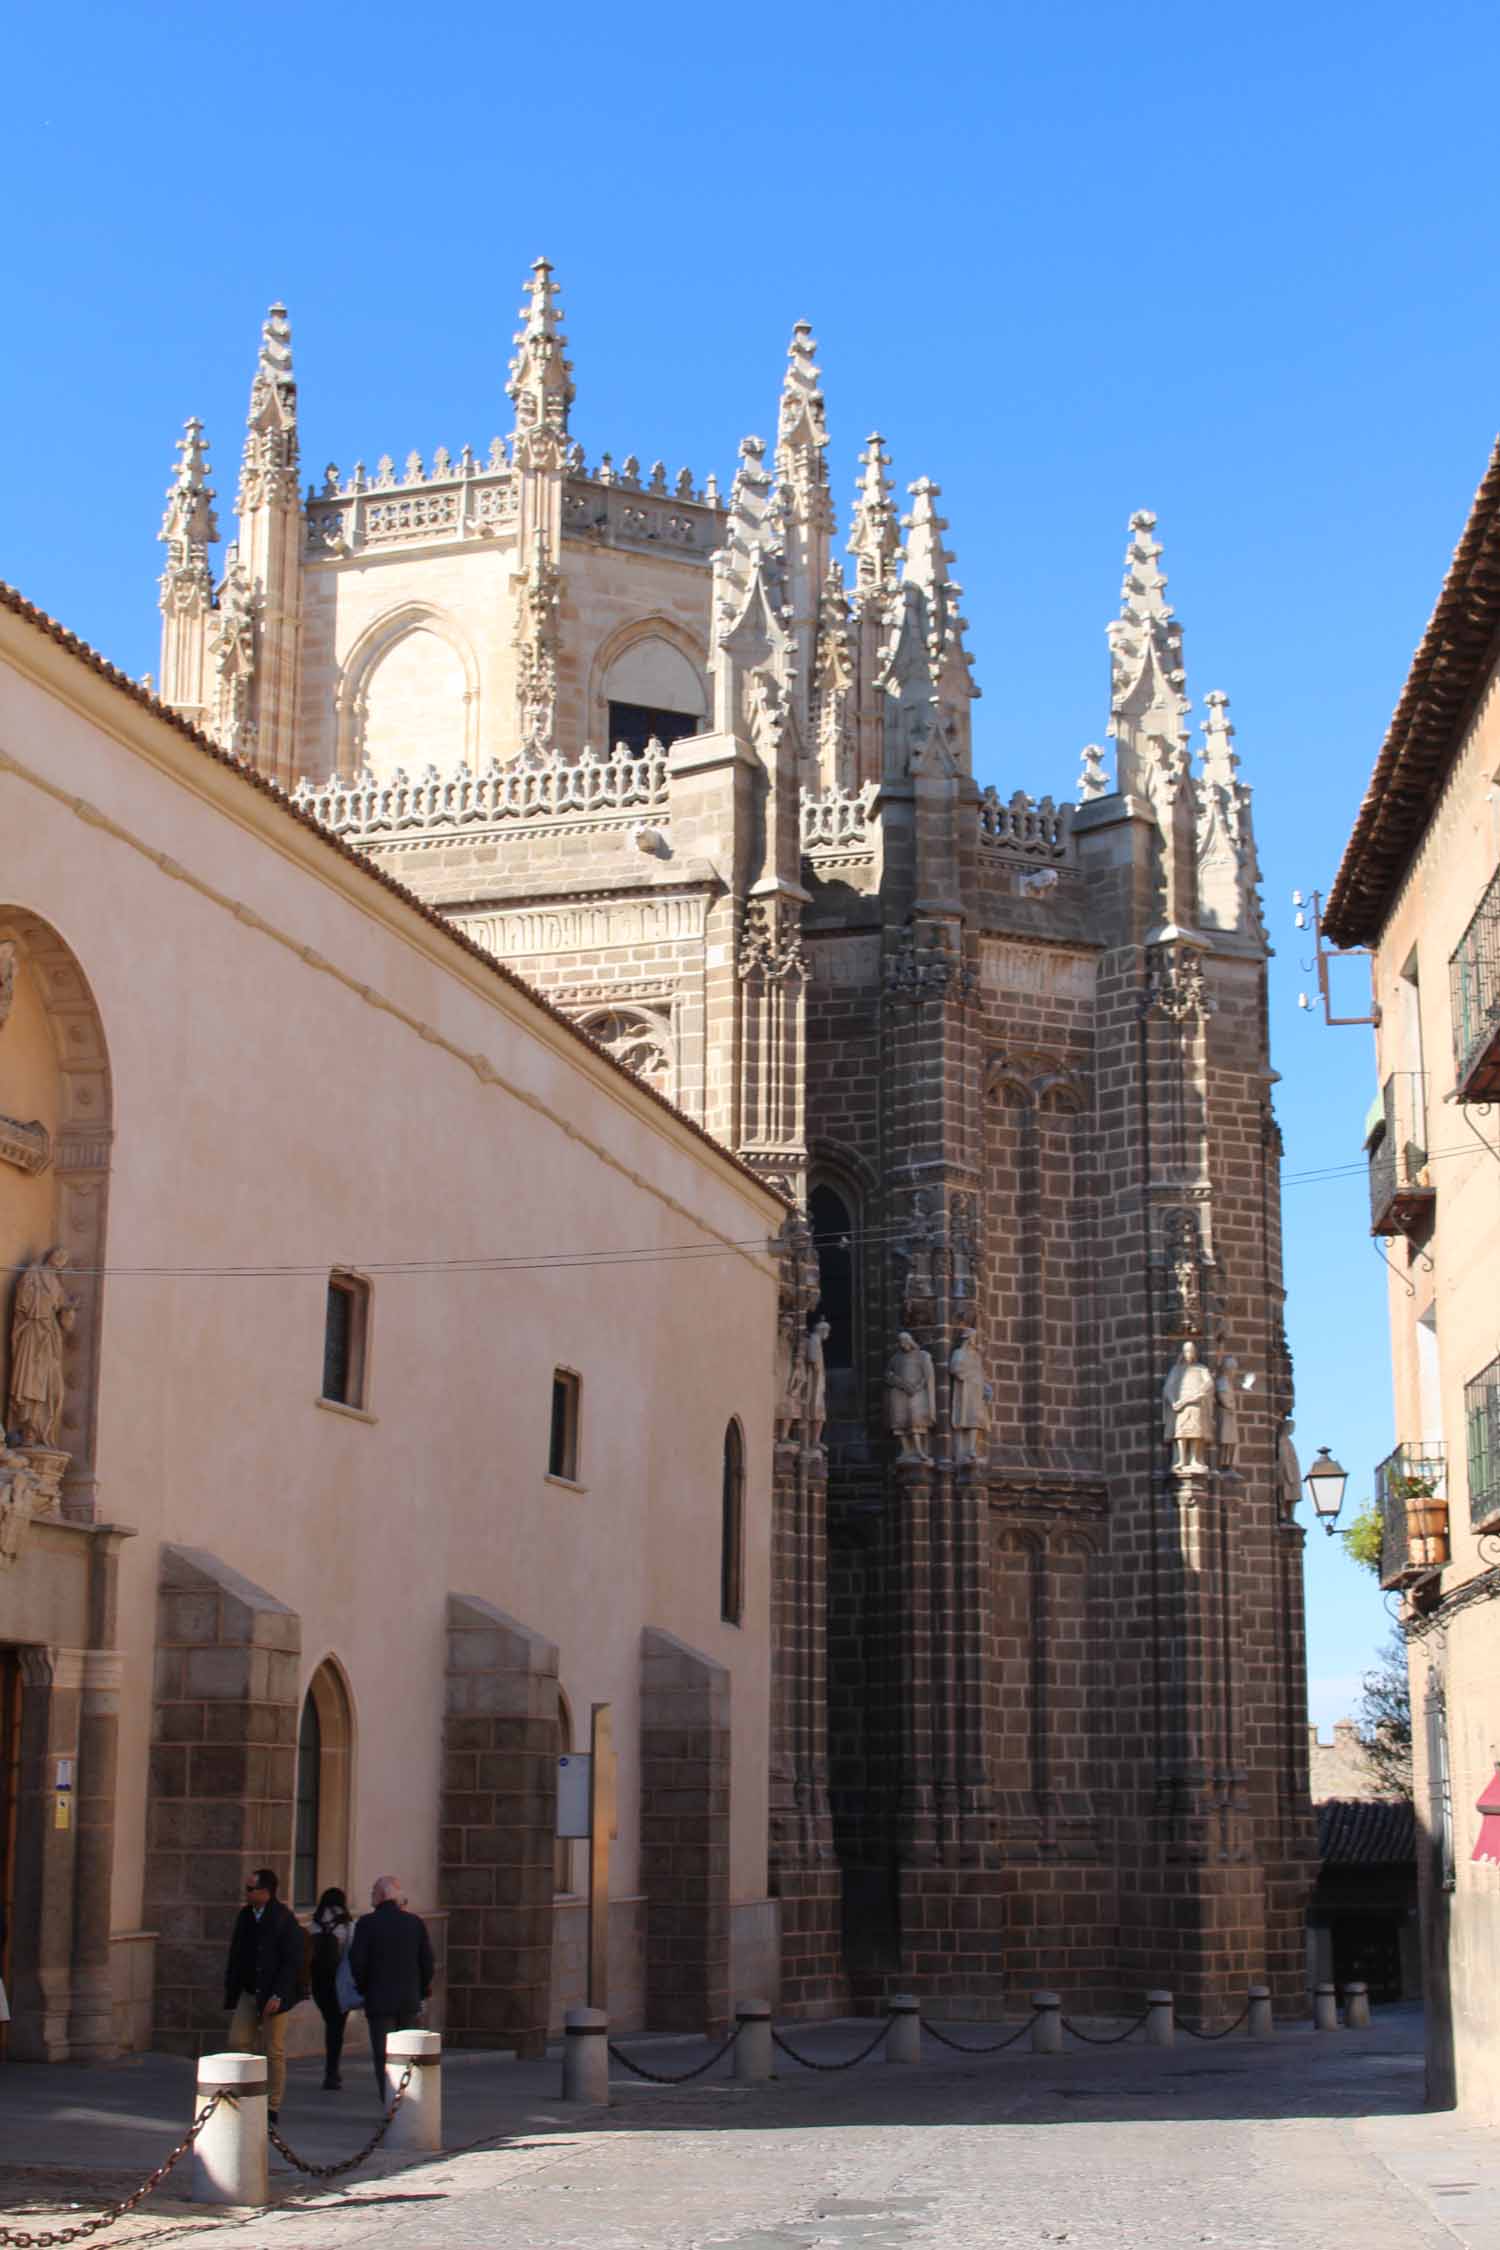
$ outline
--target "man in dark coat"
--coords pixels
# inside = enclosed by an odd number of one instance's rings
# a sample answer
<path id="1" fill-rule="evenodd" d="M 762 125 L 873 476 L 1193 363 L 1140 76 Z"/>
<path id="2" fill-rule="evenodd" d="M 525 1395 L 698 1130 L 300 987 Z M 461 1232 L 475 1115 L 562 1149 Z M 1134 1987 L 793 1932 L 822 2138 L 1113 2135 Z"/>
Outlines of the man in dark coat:
<path id="1" fill-rule="evenodd" d="M 387 2039 L 390 2031 L 415 2027 L 434 1980 L 434 1956 L 425 1923 L 402 1906 L 402 1886 L 397 1878 L 383 1875 L 372 1887 L 372 1911 L 358 1919 L 348 1955 L 352 1977 L 363 1998 L 378 2092 L 383 2105 L 386 2099 L 385 2060 Z"/>
<path id="2" fill-rule="evenodd" d="M 226 1969 L 224 2006 L 231 2011 L 230 2044 L 233 2049 L 266 2054 L 268 2117 L 273 2124 L 278 2118 L 286 2079 L 285 2038 L 287 2015 L 296 2003 L 304 1953 L 304 1936 L 294 1914 L 277 1899 L 278 1879 L 273 1869 L 260 1868 L 245 1882 L 246 1900 L 235 1921 Z"/>

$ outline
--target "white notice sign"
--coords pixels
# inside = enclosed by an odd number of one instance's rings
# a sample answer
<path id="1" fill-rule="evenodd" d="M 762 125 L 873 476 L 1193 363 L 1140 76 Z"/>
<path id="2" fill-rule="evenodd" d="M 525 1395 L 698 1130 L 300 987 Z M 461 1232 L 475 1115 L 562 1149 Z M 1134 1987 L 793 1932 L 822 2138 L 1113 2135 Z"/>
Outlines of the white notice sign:
<path id="1" fill-rule="evenodd" d="M 558 1757 L 556 1834 L 560 1838 L 587 1838 L 590 1834 L 591 1758 L 589 1754 L 570 1753 Z"/>

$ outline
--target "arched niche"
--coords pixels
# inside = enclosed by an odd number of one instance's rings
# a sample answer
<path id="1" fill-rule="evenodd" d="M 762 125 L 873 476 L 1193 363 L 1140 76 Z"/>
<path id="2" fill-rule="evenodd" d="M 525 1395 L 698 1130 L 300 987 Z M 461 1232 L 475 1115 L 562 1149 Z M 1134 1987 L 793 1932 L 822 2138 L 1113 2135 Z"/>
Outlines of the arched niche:
<path id="1" fill-rule="evenodd" d="M 379 780 L 388 780 L 398 767 L 414 777 L 431 765 L 444 775 L 475 765 L 479 720 L 479 672 L 471 646 L 453 619 L 436 607 L 413 602 L 372 623 L 356 643 L 342 669 L 336 697 L 339 774 L 350 778 L 368 766 Z"/>
<path id="2" fill-rule="evenodd" d="M 0 1265 L 7 1275 L 3 1307 L 4 1407 L 8 1419 L 15 1292 L 20 1272 L 60 1245 L 69 1257 L 64 1280 L 73 1315 L 63 1352 L 64 1394 L 56 1444 L 71 1456 L 62 1491 L 62 1513 L 77 1520 L 93 1519 L 98 1377 L 113 1121 L 112 1081 L 102 1020 L 82 966 L 55 927 L 24 907 L 0 905 Z"/>
<path id="3" fill-rule="evenodd" d="M 665 743 L 703 730 L 709 713 L 706 653 L 682 627 L 666 617 L 652 616 L 620 626 L 598 648 L 589 675 L 588 736 L 596 745 L 613 750 L 617 737 L 639 751 L 652 733 Z"/>
<path id="4" fill-rule="evenodd" d="M 831 1329 L 824 1345 L 824 1366 L 831 1373 L 855 1368 L 858 1336 L 856 1254 L 858 1201 L 854 1190 L 845 1180 L 815 1173 L 808 1195 L 808 1219 L 819 1269 L 821 1314 Z"/>
<path id="5" fill-rule="evenodd" d="M 342 1669 L 331 1656 L 318 1665 L 309 1682 L 299 1714 L 298 1749 L 294 1804 L 293 1865 L 293 1903 L 298 1910 L 311 1910 L 324 1890 L 334 1886 L 348 1892 L 352 1859 L 352 1790 L 354 1759 L 353 1704 Z"/>

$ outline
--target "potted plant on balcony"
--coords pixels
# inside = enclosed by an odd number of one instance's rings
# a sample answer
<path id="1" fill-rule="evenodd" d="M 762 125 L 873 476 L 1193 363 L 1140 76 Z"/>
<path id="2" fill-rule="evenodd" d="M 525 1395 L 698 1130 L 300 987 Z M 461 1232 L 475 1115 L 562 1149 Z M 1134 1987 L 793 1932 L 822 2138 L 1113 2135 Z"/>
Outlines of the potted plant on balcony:
<path id="1" fill-rule="evenodd" d="M 1405 1507 L 1409 1564 L 1414 1569 L 1437 1569 L 1449 1561 L 1448 1514 L 1446 1501 L 1436 1495 L 1432 1480 L 1418 1476 L 1402 1476 L 1393 1480 L 1395 1492 Z"/>

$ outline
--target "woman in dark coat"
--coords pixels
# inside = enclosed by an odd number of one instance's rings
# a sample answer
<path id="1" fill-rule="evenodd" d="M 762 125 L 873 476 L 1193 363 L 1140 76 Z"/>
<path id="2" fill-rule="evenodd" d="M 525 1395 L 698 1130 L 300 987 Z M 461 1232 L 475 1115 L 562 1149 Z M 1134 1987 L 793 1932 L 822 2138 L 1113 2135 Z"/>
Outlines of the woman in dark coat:
<path id="1" fill-rule="evenodd" d="M 340 2063 L 347 2018 L 337 1994 L 337 1972 L 352 1937 L 354 1925 L 343 1889 L 329 1888 L 321 1895 L 312 1919 L 314 1941 L 311 1970 L 312 1995 L 322 2015 L 325 2028 L 325 2062 L 324 2091 L 341 2089 Z"/>

